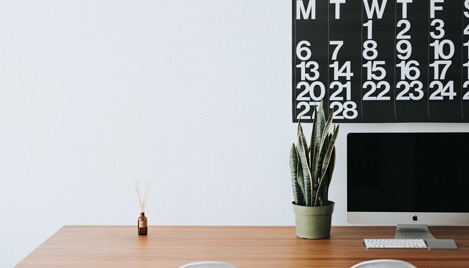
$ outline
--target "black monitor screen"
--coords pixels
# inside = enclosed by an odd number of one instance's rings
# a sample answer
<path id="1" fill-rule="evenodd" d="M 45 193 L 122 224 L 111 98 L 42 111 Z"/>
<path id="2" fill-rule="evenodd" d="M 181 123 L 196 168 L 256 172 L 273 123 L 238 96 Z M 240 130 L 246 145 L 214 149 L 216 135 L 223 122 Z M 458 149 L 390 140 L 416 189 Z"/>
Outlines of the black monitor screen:
<path id="1" fill-rule="evenodd" d="M 347 137 L 347 210 L 361 212 L 365 211 L 376 212 L 469 212 L 469 133 L 349 133 Z"/>

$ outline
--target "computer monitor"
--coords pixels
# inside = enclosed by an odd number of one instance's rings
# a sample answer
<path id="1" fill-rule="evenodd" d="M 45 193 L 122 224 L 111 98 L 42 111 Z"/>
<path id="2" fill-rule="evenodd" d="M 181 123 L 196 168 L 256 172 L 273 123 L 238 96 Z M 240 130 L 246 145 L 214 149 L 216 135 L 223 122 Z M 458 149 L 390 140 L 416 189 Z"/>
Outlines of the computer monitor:
<path id="1" fill-rule="evenodd" d="M 428 239 L 433 237 L 425 226 L 440 225 L 469 225 L 469 133 L 460 133 L 436 132 L 434 133 L 348 133 L 347 138 L 347 219 L 349 223 L 365 225 L 394 225 L 399 226 L 395 238 L 421 238 Z"/>

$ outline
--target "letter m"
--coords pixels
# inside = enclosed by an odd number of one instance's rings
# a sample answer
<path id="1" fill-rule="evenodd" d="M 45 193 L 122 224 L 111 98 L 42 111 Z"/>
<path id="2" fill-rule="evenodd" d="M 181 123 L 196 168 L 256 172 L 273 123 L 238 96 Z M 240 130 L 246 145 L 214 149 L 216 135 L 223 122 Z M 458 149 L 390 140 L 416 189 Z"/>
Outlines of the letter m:
<path id="1" fill-rule="evenodd" d="M 297 20 L 304 19 L 316 19 L 316 0 L 309 0 L 308 3 L 307 7 L 305 9 L 304 2 L 301 0 L 297 0 L 296 3 L 296 18 Z"/>

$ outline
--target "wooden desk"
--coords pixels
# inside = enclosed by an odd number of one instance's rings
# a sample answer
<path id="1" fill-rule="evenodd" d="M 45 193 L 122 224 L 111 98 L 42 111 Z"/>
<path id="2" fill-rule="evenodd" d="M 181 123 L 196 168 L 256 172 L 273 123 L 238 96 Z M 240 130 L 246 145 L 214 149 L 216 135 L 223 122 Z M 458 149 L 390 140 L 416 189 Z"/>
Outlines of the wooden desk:
<path id="1" fill-rule="evenodd" d="M 380 258 L 405 260 L 419 267 L 469 267 L 469 227 L 431 227 L 430 231 L 438 238 L 454 238 L 458 246 L 458 250 L 397 249 L 365 249 L 362 243 L 363 238 L 382 238 L 393 237 L 395 228 L 391 227 L 332 227 L 331 238 L 320 240 L 305 240 L 296 237 L 294 227 L 258 227 L 239 226 L 235 227 L 191 226 L 150 226 L 148 236 L 138 237 L 136 226 L 64 226 L 23 260 L 15 267 L 171 267 L 176 268 L 185 263 L 206 260 L 214 260 L 230 262 L 241 268 L 280 267 L 284 268 L 315 267 L 349 267 L 361 261 Z"/>

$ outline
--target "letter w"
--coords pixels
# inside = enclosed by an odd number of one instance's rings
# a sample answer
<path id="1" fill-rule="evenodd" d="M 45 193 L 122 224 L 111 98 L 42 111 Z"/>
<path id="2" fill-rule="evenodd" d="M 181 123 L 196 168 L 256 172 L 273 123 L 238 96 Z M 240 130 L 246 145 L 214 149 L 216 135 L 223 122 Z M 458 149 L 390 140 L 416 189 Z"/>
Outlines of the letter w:
<path id="1" fill-rule="evenodd" d="M 381 4 L 381 6 L 379 6 L 378 0 L 372 0 L 372 2 L 371 9 L 368 3 L 369 0 L 363 0 L 368 19 L 372 19 L 373 16 L 376 10 L 377 16 L 377 18 L 380 19 L 382 18 L 385 8 L 387 0 L 383 0 Z"/>

